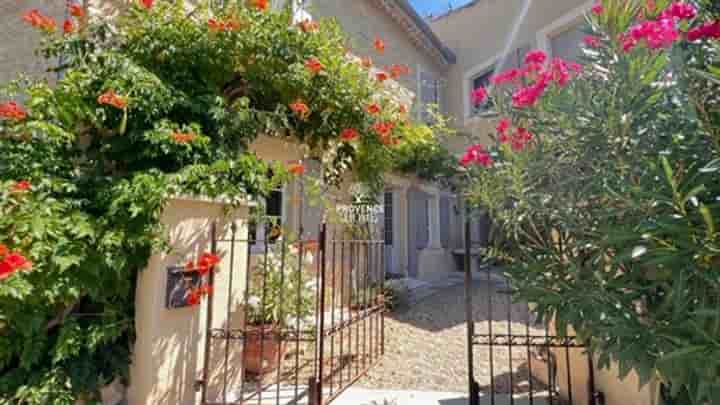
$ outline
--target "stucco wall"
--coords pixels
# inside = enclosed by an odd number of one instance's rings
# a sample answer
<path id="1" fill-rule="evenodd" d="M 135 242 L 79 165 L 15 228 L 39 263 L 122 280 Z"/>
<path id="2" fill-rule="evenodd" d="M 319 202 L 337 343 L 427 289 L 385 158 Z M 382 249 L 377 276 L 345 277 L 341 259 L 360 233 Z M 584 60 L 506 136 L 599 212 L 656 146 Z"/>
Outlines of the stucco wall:
<path id="1" fill-rule="evenodd" d="M 420 94 L 418 86 L 417 74 L 419 69 L 430 72 L 439 79 L 444 77 L 444 68 L 438 65 L 436 60 L 414 44 L 406 33 L 391 16 L 379 8 L 369 0 L 311 0 L 309 10 L 314 18 L 323 17 L 335 17 L 351 39 L 352 52 L 359 56 L 371 56 L 376 66 L 381 68 L 386 65 L 397 64 L 406 64 L 413 69 L 412 74 L 405 76 L 398 80 L 400 84 L 416 94 Z M 373 48 L 373 42 L 376 37 L 383 39 L 386 44 L 386 50 L 382 55 Z M 444 88 L 441 87 L 441 101 L 445 100 Z"/>
<path id="2" fill-rule="evenodd" d="M 445 17 L 437 18 L 431 22 L 431 27 L 445 44 L 456 53 L 459 62 L 449 70 L 447 92 L 449 113 L 455 118 L 461 129 L 474 134 L 485 134 L 493 126 L 475 122 L 466 126 L 464 122 L 466 117 L 465 100 L 469 100 L 469 92 L 465 84 L 467 74 L 483 65 L 493 61 L 501 53 L 517 17 L 522 8 L 524 0 L 480 0 L 471 6 L 456 11 Z M 590 3 L 588 0 L 536 0 L 531 2 L 529 13 L 521 26 L 516 40 L 511 49 L 516 49 L 522 46 L 538 48 L 537 33 L 572 11 Z M 464 145 L 453 145 L 455 149 Z"/>
<path id="3" fill-rule="evenodd" d="M 52 65 L 35 56 L 34 52 L 40 44 L 41 35 L 22 19 L 23 14 L 32 9 L 39 9 L 46 15 L 54 17 L 58 22 L 58 30 L 62 25 L 62 20 L 65 16 L 65 2 L 56 0 L 5 0 L 0 2 L 0 83 L 4 83 L 17 78 L 20 73 L 24 73 L 34 77 L 45 77 L 53 80 L 57 75 L 46 73 L 47 68 Z"/>
<path id="4" fill-rule="evenodd" d="M 136 291 L 136 324 L 137 338 L 134 346 L 127 400 L 133 405 L 150 405 L 167 404 L 190 405 L 197 403 L 196 380 L 202 377 L 206 322 L 206 297 L 200 306 L 171 309 L 165 307 L 165 296 L 168 266 L 181 265 L 211 249 L 211 222 L 218 221 L 217 234 L 220 239 L 228 239 L 230 232 L 230 224 L 234 222 L 238 225 L 237 239 L 244 239 L 247 232 L 247 207 L 241 207 L 228 212 L 224 204 L 208 201 L 177 199 L 171 201 L 163 213 L 162 220 L 168 231 L 171 251 L 156 254 L 151 257 L 147 268 L 139 274 Z M 235 249 L 233 259 L 227 244 L 218 243 L 218 253 L 222 259 L 216 274 L 214 300 L 223 305 L 216 305 L 213 311 L 213 328 L 222 327 L 235 319 L 228 320 L 226 315 L 227 305 L 236 306 L 241 304 L 246 260 L 246 249 Z M 211 397 L 218 392 L 222 351 L 216 346 L 215 354 L 210 357 L 211 371 L 208 384 Z M 239 345 L 230 354 L 231 360 L 240 361 Z M 230 383 L 238 383 L 241 377 L 238 372 L 229 376 Z M 228 279 L 231 273 L 235 279 L 232 290 L 228 288 Z M 242 311 L 232 311 L 233 317 Z"/>

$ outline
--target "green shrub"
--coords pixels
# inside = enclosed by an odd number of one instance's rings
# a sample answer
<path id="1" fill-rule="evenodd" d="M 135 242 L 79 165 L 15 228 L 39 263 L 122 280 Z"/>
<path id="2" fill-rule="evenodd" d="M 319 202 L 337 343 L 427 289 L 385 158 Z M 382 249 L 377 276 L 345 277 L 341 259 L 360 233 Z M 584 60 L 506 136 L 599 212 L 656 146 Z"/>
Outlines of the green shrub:
<path id="1" fill-rule="evenodd" d="M 684 3 L 602 0 L 589 15 L 582 67 L 558 60 L 542 63 L 542 54 L 534 53 L 523 70 L 503 75 L 491 95 L 503 119 L 491 148 L 475 146 L 464 156 L 471 184 L 468 198 L 488 209 L 494 220 L 493 251 L 507 264 L 507 271 L 521 298 L 537 304 L 537 312 L 545 319 L 556 317 L 561 332 L 570 324 L 598 357 L 601 366 L 618 361 L 622 376 L 635 369 L 643 383 L 654 377 L 670 387 L 679 403 L 720 403 L 720 242 L 717 228 L 720 215 L 720 147 L 718 44 L 720 36 L 717 5 L 709 1 Z M 700 8 L 698 15 L 682 15 L 691 4 Z"/>

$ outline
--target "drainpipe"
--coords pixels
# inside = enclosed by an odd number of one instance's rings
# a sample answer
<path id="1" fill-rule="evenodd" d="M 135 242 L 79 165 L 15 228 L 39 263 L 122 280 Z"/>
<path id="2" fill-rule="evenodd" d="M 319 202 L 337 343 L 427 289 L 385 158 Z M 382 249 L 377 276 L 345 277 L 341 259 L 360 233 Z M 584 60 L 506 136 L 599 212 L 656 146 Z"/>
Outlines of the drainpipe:
<path id="1" fill-rule="evenodd" d="M 506 40 L 501 56 L 497 62 L 494 71 L 499 72 L 505 64 L 508 56 L 511 51 L 519 33 L 520 28 L 524 22 L 529 12 L 532 0 L 524 0 L 523 6 L 520 13 L 517 16 L 514 22 L 511 30 Z M 489 90 L 491 93 L 494 86 L 491 84 Z"/>

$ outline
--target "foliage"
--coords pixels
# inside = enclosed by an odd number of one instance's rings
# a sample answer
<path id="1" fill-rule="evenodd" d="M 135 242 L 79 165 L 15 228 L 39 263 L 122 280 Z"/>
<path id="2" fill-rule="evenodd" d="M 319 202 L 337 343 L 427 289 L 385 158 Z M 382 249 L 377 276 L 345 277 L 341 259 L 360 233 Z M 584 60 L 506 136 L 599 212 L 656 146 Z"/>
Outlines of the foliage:
<path id="1" fill-rule="evenodd" d="M 152 252 L 166 247 L 159 218 L 170 196 L 181 195 L 219 196 L 233 203 L 265 194 L 290 175 L 281 162 L 269 165 L 247 150 L 259 133 L 302 144 L 310 156 L 322 158 L 326 180 L 333 182 L 354 171 L 360 180 L 377 187 L 389 165 L 390 148 L 410 124 L 402 119 L 401 106 L 392 96 L 398 91 L 371 77 L 367 69 L 345 52 L 346 39 L 335 22 L 293 24 L 289 11 L 264 11 L 242 1 L 229 1 L 212 16 L 206 7 L 193 8 L 188 1 L 135 1 L 114 21 L 85 15 L 77 7 L 61 33 L 58 24 L 35 9 L 24 18 L 44 33 L 41 54 L 61 77 L 55 84 L 23 78 L 2 88 L 0 108 L 0 243 L 23 252 L 34 263 L 31 271 L 18 272 L 0 281 L 0 403 L 47 404 L 74 404 L 76 399 L 98 401 L 98 388 L 118 377 L 126 377 L 129 352 L 134 336 L 134 285 L 138 270 L 144 268 Z M 9 190 L 19 180 L 28 181 L 32 188 L 20 196 Z M 360 135 L 352 139 L 341 139 L 342 130 L 354 127 Z M 365 107 L 374 102 L 381 109 L 371 114 Z M 24 103 L 6 101 L 18 96 Z"/>
<path id="2" fill-rule="evenodd" d="M 309 325 L 314 327 L 314 316 L 317 291 L 317 279 L 311 276 L 314 260 L 312 252 L 304 248 L 301 253 L 298 243 L 290 243 L 283 241 L 270 244 L 267 253 L 257 257 L 257 262 L 253 267 L 251 271 L 249 295 L 246 314 L 248 323 L 252 325 L 269 325 L 293 328 Z"/>
<path id="3" fill-rule="evenodd" d="M 622 376 L 635 369 L 644 383 L 653 377 L 670 386 L 679 403 L 720 403 L 720 247 L 717 221 L 720 216 L 719 148 L 720 120 L 718 99 L 720 35 L 717 4 L 710 1 L 694 2 L 701 12 L 696 16 L 688 3 L 602 0 L 588 17 L 582 74 L 572 72 L 578 67 L 561 61 L 544 62 L 541 54 L 534 54 L 523 69 L 496 76 L 492 97 L 501 115 L 495 146 L 471 148 L 463 159 L 471 184 L 469 198 L 488 209 L 493 219 L 493 252 L 508 264 L 508 273 L 521 297 L 537 304 L 537 312 L 546 319 L 555 318 L 561 332 L 570 324 L 598 356 L 602 366 L 618 361 Z M 701 38 L 688 39 L 703 24 L 709 27 Z"/>
<path id="4" fill-rule="evenodd" d="M 395 170 L 399 172 L 413 174 L 422 179 L 443 184 L 447 186 L 454 186 L 453 182 L 458 173 L 456 160 L 452 153 L 447 149 L 447 141 L 456 134 L 449 126 L 448 118 L 443 117 L 436 109 L 431 111 L 431 124 L 427 125 L 408 126 L 404 130 L 403 143 L 392 150 L 392 158 Z"/>

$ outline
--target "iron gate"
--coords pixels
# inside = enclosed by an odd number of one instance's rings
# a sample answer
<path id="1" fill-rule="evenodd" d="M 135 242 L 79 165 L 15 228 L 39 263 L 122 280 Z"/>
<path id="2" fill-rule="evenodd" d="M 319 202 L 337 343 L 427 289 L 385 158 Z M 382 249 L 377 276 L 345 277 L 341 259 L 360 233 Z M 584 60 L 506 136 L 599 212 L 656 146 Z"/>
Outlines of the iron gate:
<path id="1" fill-rule="evenodd" d="M 594 389 L 594 370 L 591 356 L 585 352 L 585 345 L 572 334 L 559 334 L 552 323 L 539 324 L 534 318 L 528 304 L 513 301 L 511 285 L 500 272 L 489 267 L 480 270 L 479 258 L 487 242 L 473 239 L 473 234 L 483 235 L 482 224 L 475 223 L 467 214 L 464 231 L 465 239 L 464 266 L 465 272 L 469 391 L 470 405 L 479 405 L 482 396 L 483 402 L 491 405 L 502 404 L 603 405 L 603 396 Z M 473 225 L 477 226 L 476 232 L 470 231 Z M 478 268 L 473 272 L 473 260 Z"/>
<path id="2" fill-rule="evenodd" d="M 294 240 L 276 222 L 249 228 L 233 223 L 225 234 L 213 226 L 213 250 L 225 255 L 224 264 L 209 275 L 209 283 L 214 289 L 207 301 L 206 336 L 202 376 L 197 383 L 203 405 L 251 404 L 266 405 L 306 404 L 313 405 L 328 404 L 369 370 L 383 354 L 384 330 L 384 303 L 382 285 L 385 277 L 383 229 L 367 224 L 356 229 L 345 224 L 321 224 L 316 239 L 309 238 Z"/>

